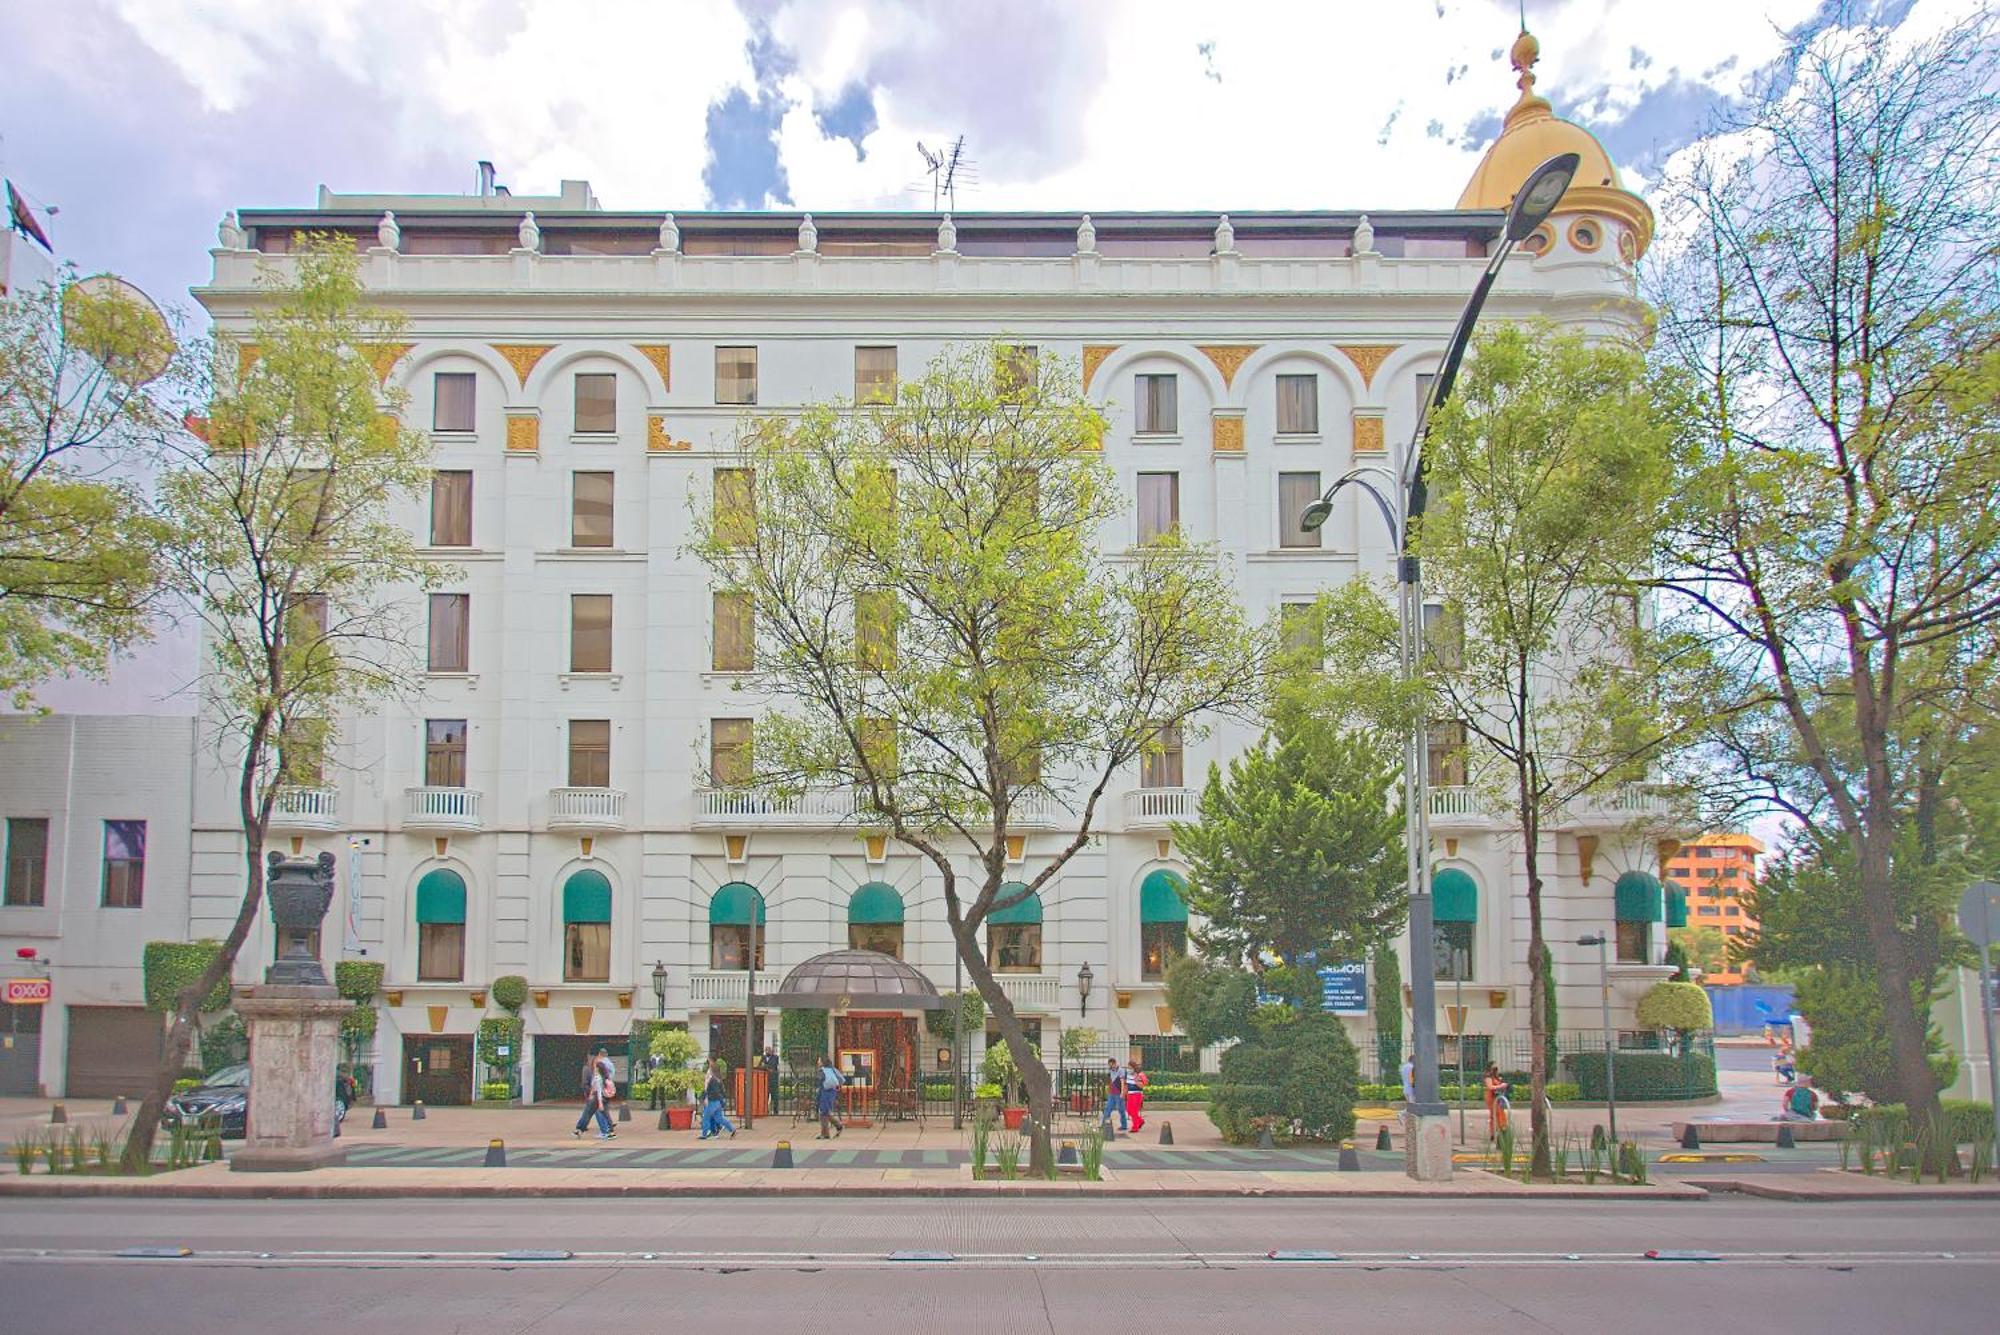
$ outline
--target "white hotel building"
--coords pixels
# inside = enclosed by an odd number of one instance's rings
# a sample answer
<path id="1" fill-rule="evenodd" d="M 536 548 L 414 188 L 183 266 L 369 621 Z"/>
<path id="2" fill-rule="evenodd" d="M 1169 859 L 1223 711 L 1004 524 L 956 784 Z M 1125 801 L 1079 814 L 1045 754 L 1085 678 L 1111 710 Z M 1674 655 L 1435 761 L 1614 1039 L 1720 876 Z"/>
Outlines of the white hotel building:
<path id="1" fill-rule="evenodd" d="M 316 208 L 246 210 L 225 223 L 202 300 L 223 334 L 247 329 L 261 274 L 306 230 L 353 236 L 369 291 L 409 320 L 386 374 L 435 443 L 436 486 L 403 517 L 463 578 L 428 603 L 429 674 L 421 705 L 346 720 L 323 786 L 285 794 L 273 844 L 340 856 L 339 890 L 322 941 L 329 961 L 359 951 L 387 967 L 374 1082 L 381 1096 L 447 1102 L 473 1094 L 472 1038 L 502 974 L 528 978 L 526 1093 L 568 1098 L 580 1044 L 623 1040 L 634 1018 L 663 1014 L 740 1051 L 747 923 L 761 897 L 767 930 L 760 993 L 801 960 L 854 941 L 892 949 L 949 988 L 953 964 L 937 876 L 918 855 L 866 841 L 841 793 L 794 799 L 705 789 L 759 712 L 728 611 L 687 546 L 690 508 L 711 505 L 744 415 L 875 393 L 955 341 L 1001 339 L 1077 365 L 1112 426 L 1102 445 L 1132 504 L 1102 541 L 1123 550 L 1163 515 L 1215 551 L 1252 611 L 1272 616 L 1350 578 L 1390 573 L 1388 534 L 1350 493 L 1317 536 L 1295 531 L 1302 503 L 1354 463 L 1393 456 L 1412 432 L 1422 387 L 1495 240 L 1510 191 L 1547 155 L 1575 149 L 1585 164 L 1561 210 L 1501 275 L 1488 319 L 1540 317 L 1607 333 L 1638 321 L 1632 273 L 1652 220 L 1588 132 L 1555 119 L 1524 84 L 1523 98 L 1456 208 L 1431 212 L 868 214 L 610 212 L 576 181 L 553 197 L 320 195 Z M 1098 836 L 988 949 L 1008 956 L 1005 987 L 1045 1038 L 1080 1023 L 1116 1039 L 1171 1034 L 1159 966 L 1186 933 L 1168 821 L 1189 817 L 1205 771 L 1254 739 L 1230 725 L 1129 775 Z M 1653 799 L 1636 791 L 1545 831 L 1546 913 L 1567 1015 L 1596 1015 L 1597 956 L 1566 943 L 1588 930 L 1617 931 L 1619 1006 L 1662 976 L 1660 909 L 1626 873 L 1657 874 L 1659 849 L 1631 823 Z M 1440 906 L 1472 1033 L 1510 1035 L 1527 1028 L 1526 922 L 1517 833 L 1481 812 L 1439 755 L 1432 803 Z M 199 752 L 186 869 L 187 935 L 221 936 L 241 895 L 241 855 L 227 776 Z M 1021 879 L 1075 827 L 1053 806 L 1025 834 Z M 259 978 L 273 950 L 267 922 L 242 957 L 240 980 Z M 101 913 L 86 866 L 73 891 L 79 912 Z M 41 1083 L 63 1087 L 63 1053 L 42 1053 Z M 915 1035 L 919 1064 L 933 1066 L 935 1043 Z"/>

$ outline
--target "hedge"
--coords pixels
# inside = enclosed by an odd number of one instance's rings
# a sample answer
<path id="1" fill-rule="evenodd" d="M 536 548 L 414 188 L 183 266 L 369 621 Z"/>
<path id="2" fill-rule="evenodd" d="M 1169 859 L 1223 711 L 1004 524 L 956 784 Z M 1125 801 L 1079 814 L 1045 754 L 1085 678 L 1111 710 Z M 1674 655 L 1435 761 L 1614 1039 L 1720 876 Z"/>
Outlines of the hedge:
<path id="1" fill-rule="evenodd" d="M 1621 1050 L 1616 1057 L 1616 1098 L 1631 1101 L 1681 1101 L 1717 1095 L 1715 1058 L 1703 1053 L 1676 1054 Z M 1605 1060 L 1604 1052 L 1586 1052 L 1564 1055 L 1562 1065 L 1585 1101 L 1597 1102 L 1606 1099 Z"/>
<path id="2" fill-rule="evenodd" d="M 341 1034 L 358 1044 L 374 1037 L 378 1029 L 379 1011 L 371 1004 L 358 1004 L 341 1017 L 339 1028 Z"/>
<path id="3" fill-rule="evenodd" d="M 1991 1105 L 1983 1100 L 1941 1100 L 1946 1122 L 1954 1143 L 1972 1143 L 1991 1139 L 1994 1135 L 1993 1111 Z M 1850 1118 L 1857 1126 L 1868 1128 L 1878 1143 L 1885 1139 L 1890 1126 L 1908 1127 L 1908 1112 L 1903 1104 L 1882 1104 L 1856 1110 Z"/>
<path id="4" fill-rule="evenodd" d="M 145 944 L 142 956 L 145 1004 L 148 1009 L 163 1014 L 173 1009 L 182 990 L 196 981 L 220 952 L 222 944 L 219 940 L 208 939 L 189 942 L 151 941 Z M 230 978 L 225 974 L 199 1008 L 203 1012 L 220 1012 L 228 1007 L 231 996 Z"/>
<path id="5" fill-rule="evenodd" d="M 1223 1054 L 1221 1079 L 1212 1087 L 1208 1115 L 1227 1142 L 1246 1144 L 1267 1128 L 1281 1138 L 1333 1142 L 1353 1135 L 1355 1126 L 1354 1099 L 1358 1086 L 1358 1055 L 1344 1028 L 1335 1017 L 1316 1015 L 1282 1027 L 1267 1037 L 1239 1043 Z"/>
<path id="6" fill-rule="evenodd" d="M 368 1002 L 379 992 L 384 974 L 384 966 L 381 962 L 358 960 L 339 960 L 334 967 L 334 984 L 341 997 L 358 1002 Z"/>

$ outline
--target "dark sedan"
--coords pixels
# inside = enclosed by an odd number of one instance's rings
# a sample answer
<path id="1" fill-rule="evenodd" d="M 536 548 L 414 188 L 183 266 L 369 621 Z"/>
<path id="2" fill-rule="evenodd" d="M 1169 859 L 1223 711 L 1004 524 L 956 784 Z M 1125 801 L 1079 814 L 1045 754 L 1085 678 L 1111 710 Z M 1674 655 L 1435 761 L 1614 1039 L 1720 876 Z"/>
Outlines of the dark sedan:
<path id="1" fill-rule="evenodd" d="M 242 1138 L 246 1132 L 250 1067 L 245 1063 L 222 1068 L 206 1078 L 203 1084 L 173 1096 L 168 1100 L 162 1116 L 163 1125 L 171 1127 L 184 1122 L 194 1126 L 209 1121 L 219 1121 L 221 1135 L 226 1138 Z"/>

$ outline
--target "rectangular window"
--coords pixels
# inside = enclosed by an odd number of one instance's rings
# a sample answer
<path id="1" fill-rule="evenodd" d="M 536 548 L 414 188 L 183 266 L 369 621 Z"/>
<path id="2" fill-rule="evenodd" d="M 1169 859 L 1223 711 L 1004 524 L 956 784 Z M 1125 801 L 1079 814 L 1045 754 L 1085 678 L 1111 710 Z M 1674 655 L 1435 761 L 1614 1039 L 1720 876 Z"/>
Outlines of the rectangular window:
<path id="1" fill-rule="evenodd" d="M 613 546 L 613 520 L 615 477 L 614 473 L 599 471 L 580 471 L 573 474 L 572 524 L 571 545 L 575 548 L 609 548 Z"/>
<path id="2" fill-rule="evenodd" d="M 745 718 L 718 718 L 711 721 L 710 769 L 713 786 L 720 788 L 738 788 L 750 786 L 753 775 L 753 720 Z"/>
<path id="3" fill-rule="evenodd" d="M 1467 735 L 1465 723 L 1460 719 L 1433 720 L 1426 731 L 1426 743 L 1428 759 L 1428 783 L 1434 786 L 1451 787 L 1464 786 L 1467 782 Z"/>
<path id="4" fill-rule="evenodd" d="M 1042 923 L 989 923 L 987 927 L 987 966 L 996 972 L 1012 973 L 1039 972 L 1042 966 Z"/>
<path id="5" fill-rule="evenodd" d="M 464 975 L 465 924 L 460 922 L 418 924 L 418 980 L 429 982 L 461 982 Z"/>
<path id="6" fill-rule="evenodd" d="M 1433 929 L 1435 978 L 1440 981 L 1471 981 L 1473 977 L 1473 955 L 1475 923 L 1453 921 L 1435 923 Z"/>
<path id="7" fill-rule="evenodd" d="M 1161 540 L 1177 530 L 1180 522 L 1178 472 L 1142 472 L 1137 475 L 1138 499 L 1138 540 L 1141 545 Z"/>
<path id="8" fill-rule="evenodd" d="M 7 839 L 4 902 L 5 906 L 38 907 L 45 905 L 47 851 L 49 822 L 47 818 L 9 818 L 7 822 Z"/>
<path id="9" fill-rule="evenodd" d="M 879 717 L 865 717 L 857 721 L 857 737 L 861 753 L 878 775 L 893 776 L 897 769 L 897 730 L 893 720 Z"/>
<path id="10" fill-rule="evenodd" d="M 102 904 L 109 908 L 137 908 L 142 907 L 147 823 L 143 820 L 106 820 L 104 826 Z"/>
<path id="11" fill-rule="evenodd" d="M 428 671 L 461 673 L 469 670 L 469 595 L 463 593 L 429 594 Z"/>
<path id="12" fill-rule="evenodd" d="M 573 787 L 610 788 L 610 762 L 611 726 L 609 720 L 572 720 L 569 725 L 568 784 Z"/>
<path id="13" fill-rule="evenodd" d="M 1158 729 L 1142 754 L 1141 765 L 1141 787 L 1149 789 L 1182 787 L 1184 780 L 1182 736 L 1179 725 L 1167 725 Z"/>
<path id="14" fill-rule="evenodd" d="M 1295 435 L 1316 434 L 1319 430 L 1317 384 L 1317 374 L 1284 374 L 1276 377 L 1276 432 L 1281 435 Z"/>
<path id="15" fill-rule="evenodd" d="M 893 346 L 860 346 L 855 349 L 854 401 L 857 405 L 890 404 L 895 401 L 897 374 L 897 348 Z"/>
<path id="16" fill-rule="evenodd" d="M 1140 374 L 1135 377 L 1135 431 L 1140 434 L 1172 434 L 1178 430 L 1177 402 L 1177 376 L 1171 373 L 1161 374 Z"/>
<path id="17" fill-rule="evenodd" d="M 1287 657 L 1298 657 L 1304 661 L 1293 666 L 1317 667 L 1324 658 L 1324 644 L 1322 627 L 1315 604 L 1311 602 L 1287 602 L 1280 605 L 1279 614 L 1280 648 Z"/>
<path id="18" fill-rule="evenodd" d="M 1415 376 L 1415 401 L 1417 413 L 1421 416 L 1429 400 L 1436 377 L 1434 373 L 1420 373 Z"/>
<path id="19" fill-rule="evenodd" d="M 755 471 L 749 468 L 720 468 L 715 471 L 713 487 L 712 533 L 716 542 L 729 546 L 752 546 L 756 540 Z"/>
<path id="20" fill-rule="evenodd" d="M 607 594 L 576 594 L 571 597 L 571 673 L 609 673 L 612 669 L 612 596 Z"/>
<path id="21" fill-rule="evenodd" d="M 754 638 L 754 606 L 751 593 L 742 591 L 718 591 L 713 596 L 713 670 L 720 672 L 746 672 L 755 669 Z"/>
<path id="22" fill-rule="evenodd" d="M 718 346 L 715 351 L 715 394 L 717 404 L 754 405 L 758 400 L 758 349 L 754 346 Z"/>
<path id="23" fill-rule="evenodd" d="M 1616 958 L 1619 963 L 1650 964 L 1651 924 L 1647 922 L 1629 922 L 1619 921 L 1616 926 Z"/>
<path id="24" fill-rule="evenodd" d="M 857 654 L 862 666 L 882 671 L 896 667 L 896 598 L 893 592 L 878 590 L 857 594 L 855 606 Z"/>
<path id="25" fill-rule="evenodd" d="M 1141 979 L 1154 980 L 1163 978 L 1168 966 L 1176 959 L 1187 954 L 1187 924 L 1183 922 L 1154 922 L 1141 924 Z"/>
<path id="26" fill-rule="evenodd" d="M 462 719 L 428 719 L 425 725 L 425 785 L 433 787 L 461 788 L 466 786 L 467 762 L 467 722 Z"/>
<path id="27" fill-rule="evenodd" d="M 904 938 L 904 923 L 850 923 L 848 929 L 848 949 L 853 950 L 863 950 L 881 953 L 900 960 Z"/>
<path id="28" fill-rule="evenodd" d="M 745 924 L 712 924 L 710 928 L 710 945 L 711 969 L 719 971 L 746 971 L 752 967 L 748 957 L 751 948 L 752 928 Z M 764 968 L 765 927 L 760 926 L 755 929 L 755 969 Z"/>
<path id="29" fill-rule="evenodd" d="M 469 372 L 439 372 L 434 377 L 434 404 L 433 431 L 469 433 L 475 431 L 476 376 Z"/>
<path id="30" fill-rule="evenodd" d="M 608 982 L 611 941 L 611 923 L 566 923 L 565 928 L 565 961 L 564 980 L 572 982 Z"/>
<path id="31" fill-rule="evenodd" d="M 1316 472 L 1280 472 L 1279 477 L 1279 504 L 1278 522 L 1281 549 L 1319 549 L 1322 545 L 1322 529 L 1306 530 L 1301 527 L 1300 519 L 1306 508 L 1318 499 L 1321 492 L 1320 475 Z"/>
<path id="32" fill-rule="evenodd" d="M 617 379 L 615 373 L 577 373 L 574 378 L 574 429 L 577 433 L 609 434 L 616 432 L 616 395 Z"/>
<path id="33" fill-rule="evenodd" d="M 472 543 L 472 517 L 473 473 L 468 470 L 442 470 L 434 472 L 431 499 L 430 545 L 434 547 L 470 547 Z"/>
<path id="34" fill-rule="evenodd" d="M 996 371 L 996 389 L 1002 398 L 1011 402 L 1020 402 L 1029 397 L 1038 382 L 1039 349 L 1032 345 L 1012 345 L 1000 349 Z"/>

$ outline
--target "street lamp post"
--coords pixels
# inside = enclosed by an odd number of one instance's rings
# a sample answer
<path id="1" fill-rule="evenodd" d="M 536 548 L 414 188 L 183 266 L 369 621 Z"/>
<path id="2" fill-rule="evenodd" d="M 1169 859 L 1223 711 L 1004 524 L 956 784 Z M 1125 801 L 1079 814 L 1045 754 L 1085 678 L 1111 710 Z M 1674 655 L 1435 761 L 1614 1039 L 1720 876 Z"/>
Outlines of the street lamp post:
<path id="1" fill-rule="evenodd" d="M 744 1129 L 750 1129 L 754 1124 L 753 1106 L 755 1102 L 753 1076 L 755 1049 L 754 1045 L 755 1007 L 755 980 L 765 908 L 765 899 L 760 890 L 745 883 L 754 899 L 749 912 L 750 922 L 746 947 L 746 996 L 744 1060 L 741 1076 L 743 1094 L 740 1112 Z"/>
<path id="2" fill-rule="evenodd" d="M 669 976 L 663 961 L 656 961 L 651 971 L 652 988 L 656 997 L 658 1018 L 664 1020 L 665 1016 Z"/>
<path id="3" fill-rule="evenodd" d="M 962 1095 L 963 1073 L 962 1040 L 963 1007 L 962 958 L 957 937 L 953 937 L 954 964 L 952 1036 L 951 1054 L 952 1070 L 953 1123 L 955 1131 L 963 1128 L 963 1102 Z"/>
<path id="4" fill-rule="evenodd" d="M 1331 516 L 1333 496 L 1345 485 L 1357 485 L 1377 503 L 1398 553 L 1399 675 L 1405 684 L 1417 682 L 1422 670 L 1423 615 L 1421 562 L 1414 549 L 1414 527 L 1426 511 L 1427 491 L 1422 445 L 1433 413 L 1447 401 L 1481 311 L 1507 258 L 1556 207 L 1580 164 L 1579 155 L 1570 153 L 1552 158 L 1534 170 L 1514 196 L 1500 241 L 1460 315 L 1399 469 L 1359 466 L 1341 477 L 1299 516 L 1302 530 L 1315 531 Z M 1407 867 L 1413 1025 L 1414 1102 L 1409 1108 L 1407 1170 L 1418 1179 L 1441 1180 L 1450 1178 L 1449 1115 L 1440 1099 L 1432 902 L 1428 874 L 1427 721 L 1419 708 L 1404 740 Z"/>
<path id="5" fill-rule="evenodd" d="M 1606 1083 L 1610 1144 L 1614 1151 L 1619 1142 L 1616 1121 L 1615 1075 L 1615 1045 L 1610 1016 L 1608 971 L 1608 936 L 1603 931 L 1576 938 L 1579 946 L 1595 946 L 1598 950 L 1600 967 L 1601 1019 L 1606 1054 Z"/>

